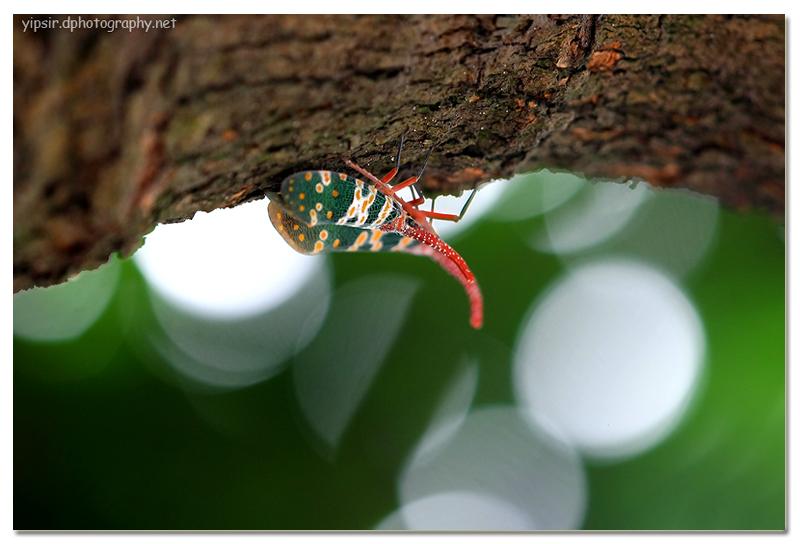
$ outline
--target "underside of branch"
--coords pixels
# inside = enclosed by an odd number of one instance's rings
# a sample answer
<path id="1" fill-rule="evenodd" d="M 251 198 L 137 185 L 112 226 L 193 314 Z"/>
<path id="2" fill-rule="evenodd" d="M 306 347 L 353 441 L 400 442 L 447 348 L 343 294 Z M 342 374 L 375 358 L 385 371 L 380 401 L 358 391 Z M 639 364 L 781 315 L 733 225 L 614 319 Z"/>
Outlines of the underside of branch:
<path id="1" fill-rule="evenodd" d="M 379 175 L 390 169 L 400 134 L 406 133 L 404 160 L 411 176 L 435 143 L 422 187 L 431 193 L 457 193 L 482 181 L 544 168 L 569 170 L 592 177 L 642 179 L 656 186 L 683 188 L 715 196 L 732 209 L 761 209 L 779 218 L 785 213 L 785 19 L 781 16 L 341 16 L 179 17 L 174 29 L 107 32 L 104 28 L 22 30 L 29 17 L 14 18 L 14 291 L 56 283 L 106 262 L 112 253 L 131 254 L 156 224 L 190 219 L 196 211 L 238 205 L 278 189 L 283 177 L 303 169 L 348 171 L 343 162 L 348 157 Z"/>

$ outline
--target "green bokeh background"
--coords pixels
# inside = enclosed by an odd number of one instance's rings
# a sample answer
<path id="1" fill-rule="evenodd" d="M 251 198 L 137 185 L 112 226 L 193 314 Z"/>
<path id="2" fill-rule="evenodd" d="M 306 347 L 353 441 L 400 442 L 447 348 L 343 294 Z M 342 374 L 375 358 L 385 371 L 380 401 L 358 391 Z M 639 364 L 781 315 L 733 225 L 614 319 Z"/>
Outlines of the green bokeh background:
<path id="1" fill-rule="evenodd" d="M 398 472 L 428 423 L 437 403 L 466 353 L 479 358 L 480 375 L 473 407 L 513 404 L 512 357 L 516 336 L 532 302 L 565 268 L 557 257 L 532 251 L 524 240 L 543 223 L 539 217 L 511 223 L 483 219 L 453 243 L 481 282 L 486 306 L 484 328 L 476 332 L 469 327 L 467 299 L 457 282 L 428 260 L 395 254 L 335 255 L 331 258 L 334 286 L 373 274 L 400 274 L 421 282 L 400 333 L 334 453 L 319 447 L 298 408 L 288 360 L 283 371 L 262 383 L 233 392 L 183 387 L 154 371 L 138 336 L 127 333 L 136 320 L 155 326 L 143 278 L 132 261 L 120 262 L 121 276 L 112 300 L 98 321 L 78 339 L 44 344 L 14 337 L 14 529 L 371 529 L 399 507 L 395 489 Z M 630 459 L 612 463 L 585 461 L 589 499 L 583 529 L 784 529 L 786 525 L 785 399 L 785 246 L 780 225 L 757 214 L 739 215 L 723 210 L 719 215 L 715 239 L 701 264 L 684 279 L 683 286 L 703 321 L 707 344 L 703 377 L 690 410 L 674 432 L 656 447 Z M 381 305 L 367 305 L 356 324 L 369 336 L 370 320 L 381 318 Z"/>

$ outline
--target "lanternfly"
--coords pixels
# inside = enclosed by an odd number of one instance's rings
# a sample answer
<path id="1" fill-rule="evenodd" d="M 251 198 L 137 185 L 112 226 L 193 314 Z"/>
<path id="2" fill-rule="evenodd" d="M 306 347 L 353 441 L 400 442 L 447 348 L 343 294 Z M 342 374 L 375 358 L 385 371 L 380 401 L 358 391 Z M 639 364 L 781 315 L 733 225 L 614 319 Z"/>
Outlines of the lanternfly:
<path id="1" fill-rule="evenodd" d="M 458 216 L 419 209 L 425 200 L 416 185 L 430 156 L 430 151 L 417 175 L 393 186 L 387 185 L 397 174 L 403 143 L 402 135 L 394 167 L 383 179 L 379 179 L 350 160 L 345 158 L 345 164 L 366 177 L 369 183 L 341 173 L 321 170 L 298 172 L 286 178 L 282 183 L 279 193 L 267 193 L 270 199 L 269 214 L 272 223 L 289 245 L 300 253 L 311 254 L 340 251 L 397 251 L 430 257 L 462 284 L 469 298 L 471 308 L 470 323 L 475 328 L 481 328 L 483 320 L 483 298 L 474 276 L 461 256 L 438 236 L 429 219 L 459 221 L 475 195 L 474 191 Z M 396 194 L 401 190 L 411 185 L 414 200 L 406 201 Z"/>

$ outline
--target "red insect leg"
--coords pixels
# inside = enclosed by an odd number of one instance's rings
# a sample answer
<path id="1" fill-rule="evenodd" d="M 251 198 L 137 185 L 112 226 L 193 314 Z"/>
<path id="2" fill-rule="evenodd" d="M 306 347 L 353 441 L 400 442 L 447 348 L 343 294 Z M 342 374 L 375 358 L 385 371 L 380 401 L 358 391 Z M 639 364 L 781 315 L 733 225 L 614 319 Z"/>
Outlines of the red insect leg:
<path id="1" fill-rule="evenodd" d="M 453 214 L 449 214 L 436 212 L 423 210 L 419 210 L 429 219 L 447 220 L 451 221 L 456 222 L 460 220 L 461 216 Z"/>
<path id="2" fill-rule="evenodd" d="M 427 218 L 432 219 L 446 220 L 456 222 L 460 221 L 462 219 L 470 205 L 476 193 L 475 187 L 473 187 L 472 192 L 467 201 L 458 215 L 435 212 L 433 209 L 433 203 L 430 211 L 420 210 Z M 433 202 L 435 205 L 435 198 Z"/>
<path id="3" fill-rule="evenodd" d="M 398 168 L 396 167 L 395 167 L 381 180 L 384 184 L 388 184 L 395 176 L 398 172 Z"/>
<path id="4" fill-rule="evenodd" d="M 395 161 L 395 167 L 381 180 L 384 184 L 388 184 L 395 176 L 398 172 L 405 134 L 405 132 L 401 134 L 400 139 L 398 150 Z"/>
<path id="5" fill-rule="evenodd" d="M 395 193 L 417 182 L 419 178 L 415 176 L 393 186 L 392 189 Z"/>

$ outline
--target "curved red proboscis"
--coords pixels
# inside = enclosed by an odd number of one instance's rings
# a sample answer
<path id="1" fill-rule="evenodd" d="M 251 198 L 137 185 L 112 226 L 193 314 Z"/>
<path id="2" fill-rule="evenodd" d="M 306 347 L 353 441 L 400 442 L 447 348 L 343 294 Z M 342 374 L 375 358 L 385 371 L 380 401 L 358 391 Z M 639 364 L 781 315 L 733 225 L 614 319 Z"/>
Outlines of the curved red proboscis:
<path id="1" fill-rule="evenodd" d="M 470 323 L 473 328 L 480 329 L 483 323 L 483 300 L 481 291 L 473 276 L 472 280 L 468 280 L 457 265 L 450 259 L 430 246 L 426 245 L 419 245 L 409 250 L 409 252 L 430 257 L 451 275 L 461 283 L 467 294 L 470 302 Z"/>
<path id="2" fill-rule="evenodd" d="M 398 233 L 411 238 L 429 247 L 449 260 L 454 265 L 456 270 L 462 275 L 465 283 L 475 283 L 475 278 L 471 271 L 462 257 L 450 246 L 445 242 L 434 232 L 433 233 L 423 228 L 404 227 L 395 231 Z"/>

